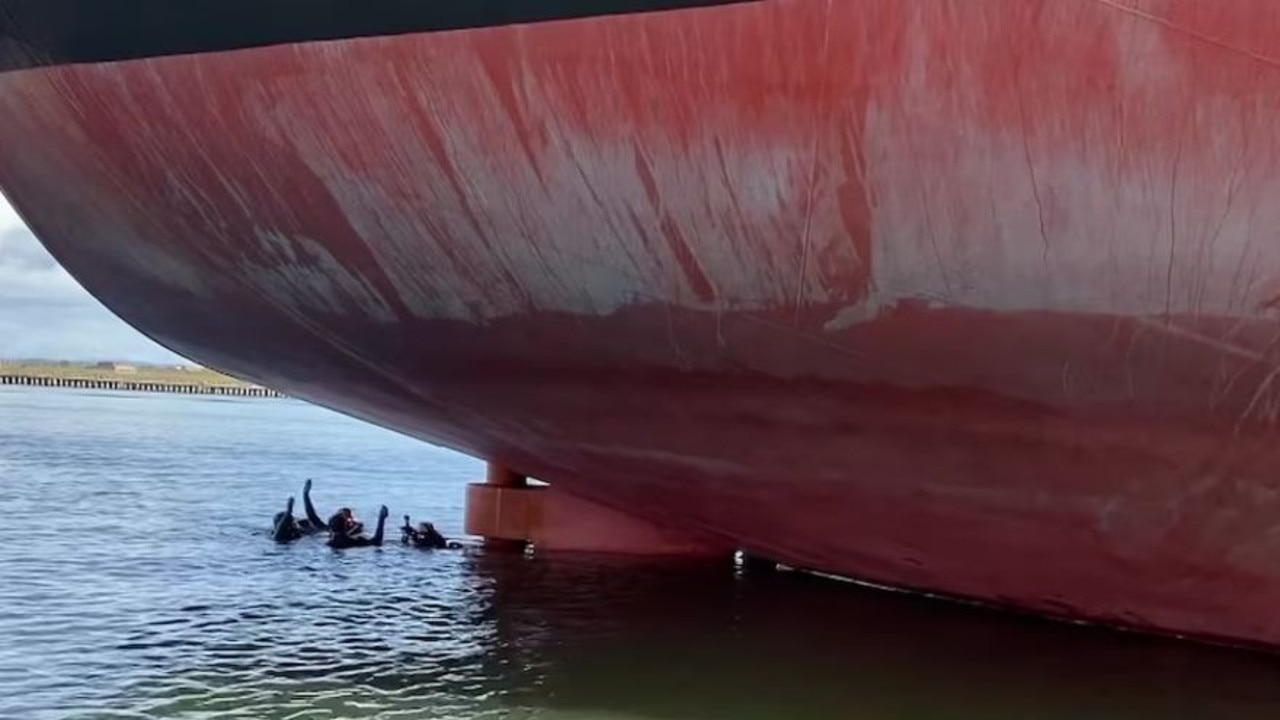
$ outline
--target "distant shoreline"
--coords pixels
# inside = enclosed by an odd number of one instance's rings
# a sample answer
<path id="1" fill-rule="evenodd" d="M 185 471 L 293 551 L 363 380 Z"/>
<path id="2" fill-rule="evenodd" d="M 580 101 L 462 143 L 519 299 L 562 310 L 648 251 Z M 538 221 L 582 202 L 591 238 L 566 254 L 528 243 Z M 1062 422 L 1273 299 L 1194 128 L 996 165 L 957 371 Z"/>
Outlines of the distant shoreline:
<path id="1" fill-rule="evenodd" d="M 285 397 L 278 392 L 224 375 L 208 369 L 192 366 L 154 366 L 107 362 L 99 363 L 0 361 L 0 386 L 51 387 L 163 393 L 235 396 L 242 397 Z"/>

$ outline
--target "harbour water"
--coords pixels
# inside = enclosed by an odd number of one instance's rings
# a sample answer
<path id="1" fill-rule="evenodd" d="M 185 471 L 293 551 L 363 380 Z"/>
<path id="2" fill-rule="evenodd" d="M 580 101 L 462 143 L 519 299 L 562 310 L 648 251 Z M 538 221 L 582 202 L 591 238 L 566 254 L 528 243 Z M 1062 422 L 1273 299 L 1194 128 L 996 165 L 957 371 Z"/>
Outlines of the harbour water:
<path id="1" fill-rule="evenodd" d="M 478 462 L 291 400 L 242 399 L 0 387 L 0 718 L 503 718 L 657 720 L 837 718 L 958 720 L 1236 718 L 1280 718 L 1280 657 L 1222 650 L 985 612 L 788 573 L 737 573 L 733 569 L 586 556 L 515 556 L 478 551 L 421 552 L 398 545 L 334 552 L 314 538 L 279 547 L 265 536 L 270 517 L 311 476 L 321 514 L 347 504 L 371 522 L 380 503 L 389 505 L 393 529 L 403 513 L 434 520 L 448 536 L 460 533 L 464 484 L 483 472 Z"/>

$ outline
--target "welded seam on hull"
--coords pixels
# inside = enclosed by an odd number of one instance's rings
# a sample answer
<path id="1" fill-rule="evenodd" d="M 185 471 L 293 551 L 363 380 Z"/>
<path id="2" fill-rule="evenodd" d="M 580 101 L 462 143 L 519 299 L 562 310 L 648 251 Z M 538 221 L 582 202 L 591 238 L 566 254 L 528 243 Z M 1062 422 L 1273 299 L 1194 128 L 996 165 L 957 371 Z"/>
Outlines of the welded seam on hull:
<path id="1" fill-rule="evenodd" d="M 823 137 L 822 126 L 823 118 L 827 117 L 830 109 L 830 73 L 823 75 L 820 105 L 822 111 L 818 113 L 814 123 L 814 137 L 811 146 L 811 160 L 808 178 L 804 222 L 802 233 L 802 250 L 795 298 L 793 303 L 795 310 L 794 323 L 799 326 L 811 244 L 811 229 L 820 145 Z M 823 66 L 828 66 L 830 53 L 830 34 L 831 0 L 826 1 L 826 20 L 824 24 L 822 59 Z"/>
<path id="2" fill-rule="evenodd" d="M 1037 214 L 1038 228 L 1042 244 L 1042 262 L 1047 276 L 1049 272 L 1049 256 L 1051 248 L 1047 230 L 1044 205 L 1041 194 L 1030 143 L 1030 124 L 1026 113 L 1024 93 L 1021 78 L 1021 60 L 1015 72 L 1016 95 L 1022 130 L 1022 147 L 1029 178 L 1030 189 L 1036 206 Z"/>
<path id="3" fill-rule="evenodd" d="M 1237 53 L 1259 62 L 1280 69 L 1280 59 L 1264 55 L 1232 44 L 1228 42 L 1193 30 L 1178 24 L 1168 19 L 1123 4 L 1114 0 L 1092 0 L 1098 4 L 1112 9 L 1120 13 L 1161 26 L 1171 31 L 1214 46 L 1230 52 Z"/>

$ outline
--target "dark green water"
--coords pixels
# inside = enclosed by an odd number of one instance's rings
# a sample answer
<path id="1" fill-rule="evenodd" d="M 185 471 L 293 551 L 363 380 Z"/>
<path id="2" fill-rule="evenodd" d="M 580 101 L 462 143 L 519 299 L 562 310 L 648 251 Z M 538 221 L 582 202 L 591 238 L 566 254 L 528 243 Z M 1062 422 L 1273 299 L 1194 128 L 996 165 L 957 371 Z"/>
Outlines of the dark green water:
<path id="1" fill-rule="evenodd" d="M 802 576 L 580 556 L 519 557 L 474 551 L 423 553 L 399 546 L 332 552 L 315 539 L 279 548 L 263 534 L 272 512 L 310 475 L 322 513 L 344 503 L 370 519 L 379 504 L 434 520 L 449 534 L 459 533 L 464 485 L 482 472 L 471 460 L 290 401 L 104 394 L 0 388 L 0 484 L 6 517 L 0 539 L 0 718 L 504 718 L 669 720 L 807 718 L 1018 720 L 1027 719 L 1280 718 L 1280 658 L 1212 649 L 999 615 Z"/>

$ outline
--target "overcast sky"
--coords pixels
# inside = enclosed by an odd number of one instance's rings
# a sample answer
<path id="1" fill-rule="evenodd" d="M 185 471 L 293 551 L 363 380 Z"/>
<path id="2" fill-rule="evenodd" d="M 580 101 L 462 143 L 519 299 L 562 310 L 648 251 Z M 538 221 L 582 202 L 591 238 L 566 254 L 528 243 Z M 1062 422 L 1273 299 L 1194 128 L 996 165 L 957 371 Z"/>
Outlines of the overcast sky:
<path id="1" fill-rule="evenodd" d="M 26 227 L 4 197 L 0 194 L 0 359 L 40 358 L 78 360 L 130 360 L 142 362 L 179 362 L 179 358 L 151 341 L 120 320 L 83 290 L 54 260 Z"/>

